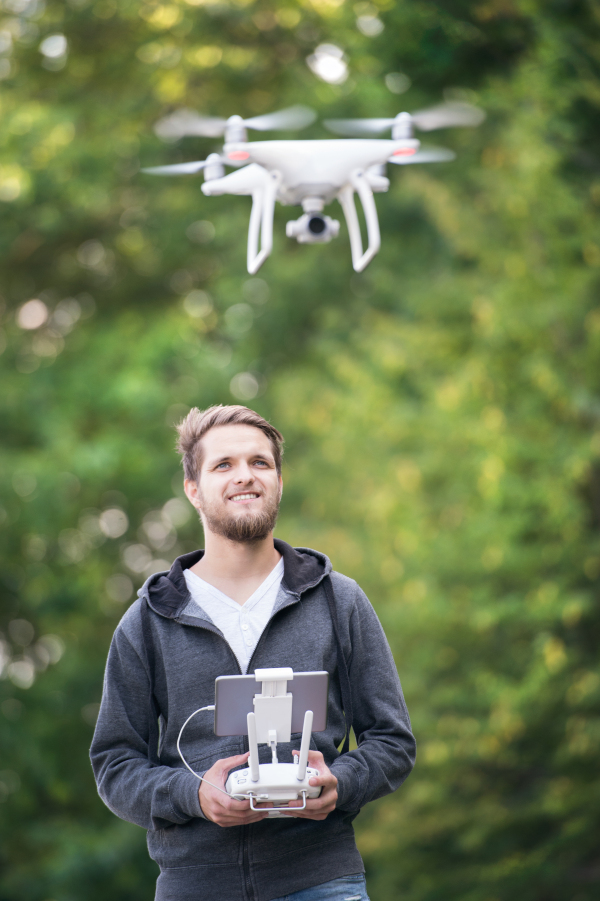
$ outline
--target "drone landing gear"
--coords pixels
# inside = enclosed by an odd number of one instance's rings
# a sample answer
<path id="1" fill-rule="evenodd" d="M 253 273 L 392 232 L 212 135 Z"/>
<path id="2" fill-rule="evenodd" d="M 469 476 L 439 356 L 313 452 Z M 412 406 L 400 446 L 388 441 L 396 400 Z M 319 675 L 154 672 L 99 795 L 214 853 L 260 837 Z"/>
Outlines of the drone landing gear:
<path id="1" fill-rule="evenodd" d="M 357 272 L 362 272 L 377 253 L 381 245 L 380 232 L 377 212 L 372 190 L 367 177 L 361 170 L 356 170 L 351 176 L 350 183 L 344 186 L 338 194 L 338 199 L 343 210 L 347 224 L 351 248 L 353 268 Z M 364 254 L 360 226 L 354 200 L 355 190 L 361 200 L 367 227 L 368 246 Z"/>
<path id="2" fill-rule="evenodd" d="M 205 195 L 216 196 L 226 193 L 251 196 L 253 200 L 249 226 L 247 254 L 247 269 L 250 274 L 255 274 L 271 253 L 273 241 L 273 223 L 275 202 L 280 176 L 277 172 L 270 173 L 258 164 L 251 164 L 220 178 L 211 179 L 202 184 L 202 190 Z"/>

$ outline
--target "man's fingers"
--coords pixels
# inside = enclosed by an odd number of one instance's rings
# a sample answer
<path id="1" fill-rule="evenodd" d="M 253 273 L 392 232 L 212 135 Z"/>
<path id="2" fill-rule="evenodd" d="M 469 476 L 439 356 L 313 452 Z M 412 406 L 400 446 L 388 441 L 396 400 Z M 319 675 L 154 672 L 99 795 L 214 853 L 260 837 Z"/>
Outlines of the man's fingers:
<path id="1" fill-rule="evenodd" d="M 262 812 L 249 810 L 242 814 L 232 814 L 225 811 L 220 812 L 219 819 L 233 825 L 238 825 L 263 820 L 267 815 L 267 811 Z"/>
<path id="2" fill-rule="evenodd" d="M 200 805 L 206 817 L 221 826 L 230 825 L 239 825 L 248 821 L 249 815 L 254 822 L 259 815 L 253 814 L 250 810 L 248 801 L 234 799 L 225 790 L 228 773 L 233 769 L 242 765 L 247 762 L 249 754 L 245 753 L 217 760 L 205 774 L 199 790 Z"/>
<path id="3" fill-rule="evenodd" d="M 236 818 L 220 816 L 212 821 L 222 827 L 229 827 L 234 826 L 247 825 L 265 820 L 265 814 L 261 815 L 256 814 L 242 818 L 236 817 Z"/>
<path id="4" fill-rule="evenodd" d="M 331 772 L 324 762 L 324 758 L 322 753 L 318 751 L 309 750 L 308 755 L 308 764 L 310 767 L 319 771 L 319 777 L 311 777 L 311 779 L 317 779 L 321 780 L 324 778 L 331 780 L 333 780 L 331 784 L 337 784 L 337 779 Z M 294 756 L 299 756 L 299 751 L 294 751 L 292 752 Z M 317 783 L 311 781 L 310 784 L 326 784 L 321 781 Z"/>
<path id="5" fill-rule="evenodd" d="M 246 763 L 249 757 L 249 752 L 243 754 L 221 759 L 216 762 L 211 769 L 222 774 L 228 773 L 228 772 L 236 767 Z"/>
<path id="6" fill-rule="evenodd" d="M 324 766 L 324 758 L 322 753 L 318 751 L 310 750 L 309 748 L 308 755 L 308 765 L 315 768 L 319 769 L 321 764 Z M 297 750 L 293 750 L 292 753 L 294 756 L 299 757 L 300 752 Z"/>
<path id="7" fill-rule="evenodd" d="M 318 770 L 318 775 L 309 778 L 309 784 L 313 787 L 321 786 L 322 790 L 318 798 L 307 799 L 305 808 L 301 800 L 289 802 L 287 816 L 317 820 L 324 820 L 335 807 L 337 799 L 337 778 L 326 766 L 322 752 L 309 750 L 308 755 L 308 763 L 311 768 Z"/>
<path id="8" fill-rule="evenodd" d="M 222 807 L 233 812 L 237 812 L 250 809 L 248 801 L 219 793 L 218 801 Z"/>
<path id="9" fill-rule="evenodd" d="M 311 776 L 308 783 L 312 786 L 319 786 L 317 785 L 335 787 L 337 784 L 337 778 L 333 774 L 329 773 L 325 773 L 317 776 Z"/>
<path id="10" fill-rule="evenodd" d="M 203 785 L 207 788 L 216 786 L 220 789 L 224 788 L 229 772 L 233 769 L 242 765 L 247 762 L 249 756 L 249 752 L 243 754 L 221 759 L 215 762 L 211 768 L 205 774 Z"/>
<path id="11" fill-rule="evenodd" d="M 322 762 L 324 759 L 322 752 L 315 750 L 309 749 L 308 752 L 308 760 L 315 759 L 313 760 L 320 759 Z"/>

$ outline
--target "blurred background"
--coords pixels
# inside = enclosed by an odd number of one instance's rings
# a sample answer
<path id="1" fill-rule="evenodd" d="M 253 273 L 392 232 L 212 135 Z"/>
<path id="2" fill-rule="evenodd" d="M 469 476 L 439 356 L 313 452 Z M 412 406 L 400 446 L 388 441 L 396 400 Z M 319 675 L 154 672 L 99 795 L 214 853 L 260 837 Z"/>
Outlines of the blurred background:
<path id="1" fill-rule="evenodd" d="M 200 528 L 183 496 L 172 425 L 193 405 L 247 402 L 286 434 L 285 491 L 277 535 L 293 544 L 316 547 L 367 590 L 391 641 L 419 744 L 418 767 L 399 792 L 364 809 L 356 823 L 372 901 L 593 901 L 600 887 L 600 670 L 599 666 L 600 490 L 600 14 L 591 0 L 280 0 L 2 0 L 0 22 L 0 288 L 2 596 L 0 618 L 0 901 L 145 901 L 152 898 L 156 867 L 147 857 L 143 830 L 115 819 L 97 797 L 87 756 L 101 693 L 104 661 L 113 630 L 145 578 L 203 542 Z M 304 102 L 324 116 L 392 116 L 445 100 L 477 103 L 488 115 L 478 129 L 448 129 L 438 139 L 458 154 L 455 163 L 390 168 L 391 190 L 378 198 L 383 249 L 362 275 L 352 273 L 346 229 L 328 246 L 301 246 L 285 237 L 285 222 L 298 211 L 277 207 L 274 253 L 255 278 L 244 270 L 249 198 L 202 196 L 201 177 L 152 179 L 139 168 L 204 158 L 220 141 L 194 137 L 166 144 L 152 132 L 155 121 L 182 106 L 215 116 L 253 116 Z M 318 121 L 299 137 L 328 137 Z"/>

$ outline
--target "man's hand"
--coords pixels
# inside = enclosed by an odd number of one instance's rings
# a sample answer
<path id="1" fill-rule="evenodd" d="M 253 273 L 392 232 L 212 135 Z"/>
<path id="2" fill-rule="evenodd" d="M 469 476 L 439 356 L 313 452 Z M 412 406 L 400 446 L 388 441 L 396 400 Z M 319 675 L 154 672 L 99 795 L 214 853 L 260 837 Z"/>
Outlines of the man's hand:
<path id="1" fill-rule="evenodd" d="M 318 820 L 324 820 L 331 811 L 335 809 L 338 795 L 337 790 L 337 779 L 325 764 L 322 752 L 308 750 L 308 765 L 319 771 L 319 777 L 311 777 L 308 783 L 312 786 L 323 786 L 320 796 L 315 799 L 306 799 L 306 808 L 297 812 L 292 812 L 293 807 L 302 807 L 303 800 L 289 802 L 289 812 L 285 809 L 281 810 L 285 815 Z M 299 751 L 293 751 L 293 755 L 299 755 Z"/>
<path id="2" fill-rule="evenodd" d="M 218 760 L 205 774 L 206 781 L 202 781 L 199 790 L 199 799 L 202 810 L 207 819 L 223 827 L 238 826 L 256 822 L 264 819 L 268 812 L 260 813 L 251 810 L 249 801 L 238 801 L 216 789 L 208 783 L 224 788 L 230 770 L 247 763 L 249 753 Z"/>

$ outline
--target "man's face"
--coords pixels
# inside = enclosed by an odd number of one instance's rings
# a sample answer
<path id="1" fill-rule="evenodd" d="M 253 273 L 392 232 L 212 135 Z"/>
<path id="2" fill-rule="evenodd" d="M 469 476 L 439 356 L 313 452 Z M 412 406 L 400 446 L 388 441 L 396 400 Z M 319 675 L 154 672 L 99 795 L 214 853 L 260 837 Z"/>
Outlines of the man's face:
<path id="1" fill-rule="evenodd" d="M 282 487 L 281 480 L 277 473 L 270 441 L 262 431 L 252 426 L 236 424 L 214 427 L 202 439 L 202 464 L 198 483 L 186 479 L 185 488 L 187 496 L 200 513 L 205 529 L 236 542 L 252 542 L 266 538 L 273 530 L 277 517 Z"/>

